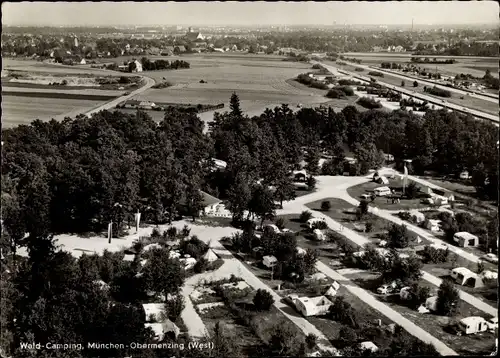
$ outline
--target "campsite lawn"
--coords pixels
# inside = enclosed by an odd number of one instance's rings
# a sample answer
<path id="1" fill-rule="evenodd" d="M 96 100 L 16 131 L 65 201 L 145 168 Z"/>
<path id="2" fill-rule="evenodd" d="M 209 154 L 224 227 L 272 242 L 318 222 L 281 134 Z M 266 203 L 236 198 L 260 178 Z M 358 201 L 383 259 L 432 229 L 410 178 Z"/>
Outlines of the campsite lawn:
<path id="1" fill-rule="evenodd" d="M 371 240 L 375 243 L 383 237 L 387 233 L 388 229 L 392 224 L 390 221 L 370 213 L 358 221 L 356 217 L 356 207 L 353 205 L 341 199 L 335 198 L 325 198 L 305 205 L 314 211 L 319 211 L 342 224 L 344 226 L 355 231 L 360 235 L 365 237 Z M 328 211 L 321 211 L 321 203 L 328 200 L 331 204 L 331 209 Z M 424 245 L 428 242 L 425 239 L 421 238 L 422 242 L 418 243 L 415 241 L 410 241 L 410 247 L 420 245 Z M 372 223 L 372 228 L 370 232 L 365 232 L 365 227 L 367 223 Z"/>
<path id="2" fill-rule="evenodd" d="M 375 206 L 381 209 L 390 210 L 407 210 L 424 208 L 429 207 L 429 204 L 425 204 L 421 202 L 423 195 L 414 199 L 401 198 L 399 203 L 392 203 L 392 201 L 385 197 L 376 197 L 374 201 L 369 203 L 371 206 Z M 358 200 L 362 194 L 371 194 L 375 188 L 386 186 L 392 189 L 397 193 L 402 193 L 403 181 L 397 177 L 395 178 L 388 178 L 389 184 L 385 185 L 376 183 L 372 181 L 353 186 L 348 188 L 347 191 L 349 195 Z M 412 181 L 408 180 L 408 184 Z M 421 186 L 418 183 L 417 186 Z"/>
<path id="3" fill-rule="evenodd" d="M 489 354 L 494 343 L 494 339 L 493 334 L 487 333 L 458 337 L 455 335 L 447 332 L 447 327 L 452 323 L 469 316 L 481 316 L 488 319 L 488 315 L 472 306 L 464 301 L 460 301 L 458 314 L 454 317 L 450 318 L 430 313 L 424 314 L 420 314 L 414 309 L 407 306 L 400 300 L 399 295 L 389 295 L 385 296 L 374 293 L 374 291 L 379 284 L 378 275 L 364 271 L 345 275 L 383 302 L 393 309 L 418 326 L 422 328 L 457 352 L 462 355 L 479 354 Z M 425 280 L 421 280 L 420 285 L 429 287 L 434 294 L 436 293 L 438 288 Z"/>

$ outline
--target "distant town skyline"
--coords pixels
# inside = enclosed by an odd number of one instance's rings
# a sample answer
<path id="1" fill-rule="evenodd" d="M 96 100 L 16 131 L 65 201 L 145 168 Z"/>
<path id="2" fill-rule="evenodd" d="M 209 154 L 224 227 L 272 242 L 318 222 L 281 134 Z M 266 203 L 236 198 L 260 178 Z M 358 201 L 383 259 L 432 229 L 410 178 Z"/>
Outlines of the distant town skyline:
<path id="1" fill-rule="evenodd" d="M 317 25 L 411 25 L 412 19 L 415 25 L 446 25 L 499 24 L 499 4 L 495 1 L 470 1 L 466 2 L 448 1 L 437 2 L 415 1 L 390 2 L 207 2 L 182 2 L 143 3 L 135 2 L 84 2 L 80 3 L 74 2 L 6 2 L 2 3 L 2 24 L 9 26 L 146 26 L 164 25 L 224 26 Z"/>

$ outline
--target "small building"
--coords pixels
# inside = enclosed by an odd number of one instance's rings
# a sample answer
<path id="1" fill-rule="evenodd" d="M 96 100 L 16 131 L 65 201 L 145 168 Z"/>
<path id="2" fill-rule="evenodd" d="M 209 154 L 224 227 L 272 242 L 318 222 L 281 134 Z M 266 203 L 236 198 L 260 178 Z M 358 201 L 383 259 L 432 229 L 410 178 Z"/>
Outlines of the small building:
<path id="1" fill-rule="evenodd" d="M 329 310 L 333 303 L 329 299 L 324 296 L 320 296 L 311 298 L 307 297 L 300 297 L 295 299 L 294 303 L 298 311 L 305 317 L 323 315 L 328 314 Z"/>
<path id="2" fill-rule="evenodd" d="M 450 274 L 457 284 L 464 286 L 464 285 L 468 285 L 475 288 L 483 287 L 484 283 L 481 277 L 477 274 L 464 267 L 459 267 L 451 270 Z"/>
<path id="3" fill-rule="evenodd" d="M 439 195 L 433 195 L 432 199 L 433 199 L 435 205 L 440 206 L 447 205 L 449 204 L 448 199 L 447 197 Z"/>
<path id="4" fill-rule="evenodd" d="M 133 262 L 135 259 L 135 254 L 125 254 L 123 260 L 129 262 Z"/>
<path id="5" fill-rule="evenodd" d="M 464 171 L 459 174 L 459 178 L 462 180 L 467 180 L 471 178 L 471 176 L 470 176 L 468 171 Z"/>
<path id="6" fill-rule="evenodd" d="M 274 256 L 270 255 L 268 256 L 264 256 L 263 259 L 263 265 L 269 268 L 271 268 L 275 266 L 278 262 L 277 258 Z"/>
<path id="7" fill-rule="evenodd" d="M 382 186 L 384 187 L 375 188 L 374 190 L 374 194 L 377 196 L 386 196 L 391 194 L 392 192 L 390 188 L 386 186 Z"/>
<path id="8" fill-rule="evenodd" d="M 85 65 L 86 63 L 86 61 L 83 57 L 79 62 L 80 65 Z"/>
<path id="9" fill-rule="evenodd" d="M 306 170 L 302 169 L 302 170 L 293 171 L 293 178 L 297 181 L 301 182 L 305 181 L 307 177 L 307 173 Z"/>
<path id="10" fill-rule="evenodd" d="M 222 201 L 219 199 L 203 191 L 201 191 L 201 192 L 203 199 L 203 203 L 202 201 L 203 208 L 200 213 L 200 216 L 205 215 L 209 215 L 213 214 L 219 210 L 220 212 L 220 208 L 218 206 Z"/>
<path id="11" fill-rule="evenodd" d="M 306 254 L 306 250 L 300 247 L 297 247 L 296 249 L 297 255 L 302 256 Z"/>
<path id="12" fill-rule="evenodd" d="M 475 247 L 479 245 L 479 238 L 476 236 L 467 232 L 457 232 L 456 234 L 455 232 L 453 239 L 455 243 L 457 243 L 458 246 L 463 247 Z"/>
<path id="13" fill-rule="evenodd" d="M 155 340 L 162 341 L 166 336 L 170 336 L 171 339 L 176 339 L 180 333 L 180 329 L 173 322 L 168 319 L 160 323 L 145 323 L 145 328 L 151 328 L 155 335 Z"/>
<path id="14" fill-rule="evenodd" d="M 412 210 L 409 212 L 412 218 L 417 224 L 425 221 L 425 215 L 421 212 L 416 210 Z"/>
<path id="15" fill-rule="evenodd" d="M 465 334 L 473 334 L 486 331 L 490 328 L 487 322 L 483 317 L 477 316 L 472 316 L 461 319 L 458 323 L 458 328 Z"/>
<path id="16" fill-rule="evenodd" d="M 208 250 L 204 256 L 202 257 L 208 262 L 213 262 L 217 260 L 218 258 L 218 256 L 214 253 L 212 249 L 208 249 Z"/>
<path id="17" fill-rule="evenodd" d="M 281 232 L 279 228 L 276 225 L 272 224 L 267 224 L 263 226 L 263 231 L 269 230 L 276 234 L 279 234 Z"/>
<path id="18" fill-rule="evenodd" d="M 217 159 L 213 158 L 212 159 L 214 166 L 215 169 L 220 169 L 218 170 L 226 169 L 227 165 L 227 162 Z"/>
<path id="19" fill-rule="evenodd" d="M 165 318 L 165 304 L 163 303 L 145 303 L 147 304 L 142 304 L 144 312 L 145 312 L 146 321 L 147 323 L 151 323 L 162 322 Z"/>
<path id="20" fill-rule="evenodd" d="M 162 246 L 160 244 L 156 243 L 151 243 L 153 244 L 149 244 L 145 246 L 144 245 L 143 252 L 147 252 L 153 249 L 162 249 Z"/>
<path id="21" fill-rule="evenodd" d="M 387 177 L 383 176 L 379 176 L 376 181 L 379 184 L 385 184 L 385 185 L 389 184 L 389 181 Z"/>
<path id="22" fill-rule="evenodd" d="M 325 241 L 325 234 L 319 229 L 314 229 L 313 232 L 314 239 L 318 241 Z"/>
<path id="23" fill-rule="evenodd" d="M 195 266 L 196 262 L 197 262 L 195 258 L 191 257 L 187 257 L 189 258 L 183 258 L 179 259 L 179 260 L 184 267 L 185 271 L 186 270 L 192 269 Z"/>
<path id="24" fill-rule="evenodd" d="M 139 61 L 135 60 L 133 61 L 135 64 L 135 69 L 131 72 L 143 72 L 143 67 L 141 63 Z"/>
<path id="25" fill-rule="evenodd" d="M 308 220 L 306 224 L 310 230 L 311 229 L 312 229 L 315 223 L 320 222 L 324 222 L 324 219 L 322 218 L 312 218 Z"/>
<path id="26" fill-rule="evenodd" d="M 367 341 L 360 343 L 360 349 L 364 351 L 365 350 L 367 350 L 372 352 L 376 352 L 380 349 L 371 341 Z"/>
<path id="27" fill-rule="evenodd" d="M 324 296 L 328 297 L 332 297 L 336 296 L 337 293 L 340 288 L 340 284 L 336 281 L 335 280 L 325 293 Z"/>
<path id="28" fill-rule="evenodd" d="M 181 255 L 180 252 L 173 250 L 174 251 L 169 251 L 169 258 L 172 259 L 180 258 Z"/>
<path id="29" fill-rule="evenodd" d="M 433 232 L 437 232 L 441 231 L 441 220 L 433 219 L 431 219 L 427 221 L 426 225 L 426 229 L 427 229 Z"/>

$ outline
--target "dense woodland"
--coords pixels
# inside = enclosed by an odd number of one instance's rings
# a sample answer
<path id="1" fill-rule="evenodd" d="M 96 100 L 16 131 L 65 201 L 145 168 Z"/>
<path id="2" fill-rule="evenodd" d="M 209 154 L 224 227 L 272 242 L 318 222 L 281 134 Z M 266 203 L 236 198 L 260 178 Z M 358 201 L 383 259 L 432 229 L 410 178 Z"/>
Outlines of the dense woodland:
<path id="1" fill-rule="evenodd" d="M 135 341 L 146 342 L 151 338 L 144 329 L 143 320 L 133 303 L 121 303 L 115 293 L 116 304 L 110 306 L 106 295 L 91 283 L 98 272 L 119 288 L 129 288 L 130 273 L 118 256 L 75 260 L 69 254 L 55 251 L 52 234 L 102 232 L 111 220 L 119 227 L 115 234 L 122 235 L 127 222 L 138 209 L 147 221 L 156 224 L 170 222 L 182 215 L 196 218 L 202 203 L 201 189 L 226 201 L 237 223 L 243 221 L 247 212 L 263 220 L 274 214 L 275 203 L 293 198 L 295 194 L 290 173 L 304 159 L 309 174 L 338 175 L 346 172 L 345 151 L 349 150 L 359 161 L 348 170 L 355 175 L 383 165 L 383 152 L 393 154 L 398 166 L 405 158 L 413 158 L 412 173 L 434 172 L 445 175 L 456 175 L 466 168 L 471 172 L 478 194 L 496 200 L 498 180 L 498 129 L 491 124 L 445 111 L 428 111 L 423 118 L 404 111 L 387 112 L 372 110 L 361 113 L 351 105 L 336 113 L 332 108 L 304 108 L 295 113 L 286 105 L 267 110 L 258 117 L 249 118 L 242 113 L 237 95 L 233 94 L 229 112 L 215 115 L 208 134 L 203 133 L 203 123 L 194 113 L 166 112 L 164 120 L 157 124 L 142 111 L 134 115 L 104 111 L 90 119 L 83 116 L 58 122 L 35 121 L 31 124 L 3 130 L 2 193 L 3 225 L 1 245 L 3 255 L 9 256 L 20 245 L 28 248 L 29 260 L 19 259 L 7 266 L 2 259 L 2 327 L 9 327 L 1 342 L 3 347 L 18 347 L 18 341 L 56 341 L 62 337 L 74 341 Z M 227 161 L 226 171 L 213 170 L 211 157 Z M 317 160 L 326 153 L 331 157 L 320 170 Z M 15 357 L 34 357 L 33 352 L 19 350 Z M 139 353 L 141 357 L 154 357 L 156 353 L 146 350 Z M 175 281 L 168 285 L 175 291 L 183 282 Z M 117 351 L 103 351 L 101 356 L 117 356 Z M 174 272 L 177 266 L 173 262 L 164 272 Z M 76 351 L 69 356 L 96 356 Z M 308 178 L 309 185 L 314 186 L 314 178 Z M 168 260 L 157 260 L 169 266 Z M 134 297 L 128 290 L 125 296 Z"/>

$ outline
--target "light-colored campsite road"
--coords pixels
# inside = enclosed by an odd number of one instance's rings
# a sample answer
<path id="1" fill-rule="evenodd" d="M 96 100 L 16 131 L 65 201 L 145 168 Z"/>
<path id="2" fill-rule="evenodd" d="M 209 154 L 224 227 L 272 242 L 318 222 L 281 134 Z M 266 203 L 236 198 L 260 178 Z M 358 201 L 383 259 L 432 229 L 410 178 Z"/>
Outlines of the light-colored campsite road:
<path id="1" fill-rule="evenodd" d="M 211 246 L 214 252 L 225 260 L 224 264 L 220 269 L 215 272 L 208 272 L 201 275 L 197 275 L 192 278 L 193 281 L 188 283 L 189 287 L 183 288 L 183 294 L 187 301 L 190 301 L 189 296 L 193 289 L 195 283 L 201 279 L 210 280 L 216 280 L 224 277 L 228 277 L 233 274 L 243 279 L 245 282 L 256 290 L 261 289 L 268 291 L 273 297 L 275 301 L 275 307 L 279 310 L 302 331 L 306 336 L 311 333 L 318 337 L 318 347 L 322 350 L 331 351 L 335 352 L 335 350 L 322 332 L 304 318 L 297 315 L 291 315 L 284 311 L 289 309 L 289 307 L 276 292 L 265 284 L 249 270 L 237 259 L 233 255 L 231 252 L 224 248 L 219 241 L 211 240 Z M 190 335 L 197 337 L 203 336 L 206 331 L 199 323 L 200 319 L 191 304 L 191 307 L 186 306 L 184 311 L 189 310 L 184 314 L 183 319 L 188 328 Z M 193 317 L 193 324 L 186 322 Z M 194 318 L 195 314 L 198 318 Z M 205 238 L 199 237 L 203 240 Z"/>
<path id="2" fill-rule="evenodd" d="M 317 188 L 316 192 L 302 196 L 293 201 L 283 203 L 283 209 L 278 211 L 279 215 L 286 214 L 299 213 L 306 210 L 311 210 L 304 204 L 317 200 L 335 197 L 345 200 L 356 206 L 360 203 L 348 195 L 346 189 L 350 186 L 356 185 L 371 180 L 371 176 L 363 177 L 322 177 L 317 177 Z M 319 218 L 323 218 L 331 229 L 341 234 L 360 247 L 364 247 L 370 240 L 351 229 L 344 227 L 341 223 L 316 210 L 313 215 Z M 463 300 L 480 310 L 489 314 L 496 315 L 497 310 L 479 299 L 459 289 L 460 296 Z M 409 230 L 435 243 L 441 244 L 445 244 L 443 241 L 426 232 L 422 229 L 408 223 L 404 222 Z M 397 224 L 402 224 L 403 221 L 380 209 L 376 211 L 371 210 L 372 213 Z M 451 245 L 446 245 L 455 253 L 467 259 L 471 258 L 475 262 L 479 261 L 479 258 L 460 249 Z M 440 279 L 426 272 L 422 271 L 424 274 L 423 278 L 429 282 L 437 286 L 441 283 Z M 380 173 L 387 174 L 388 170 L 381 170 Z"/>
<path id="3" fill-rule="evenodd" d="M 403 328 L 411 334 L 426 343 L 432 344 L 440 354 L 444 356 L 459 355 L 442 342 L 421 328 L 416 325 L 388 306 L 378 300 L 367 291 L 355 285 L 351 284 L 350 280 L 344 277 L 333 270 L 322 262 L 317 262 L 316 267 L 320 271 L 329 277 L 342 283 L 345 288 L 350 292 L 391 320 Z"/>

